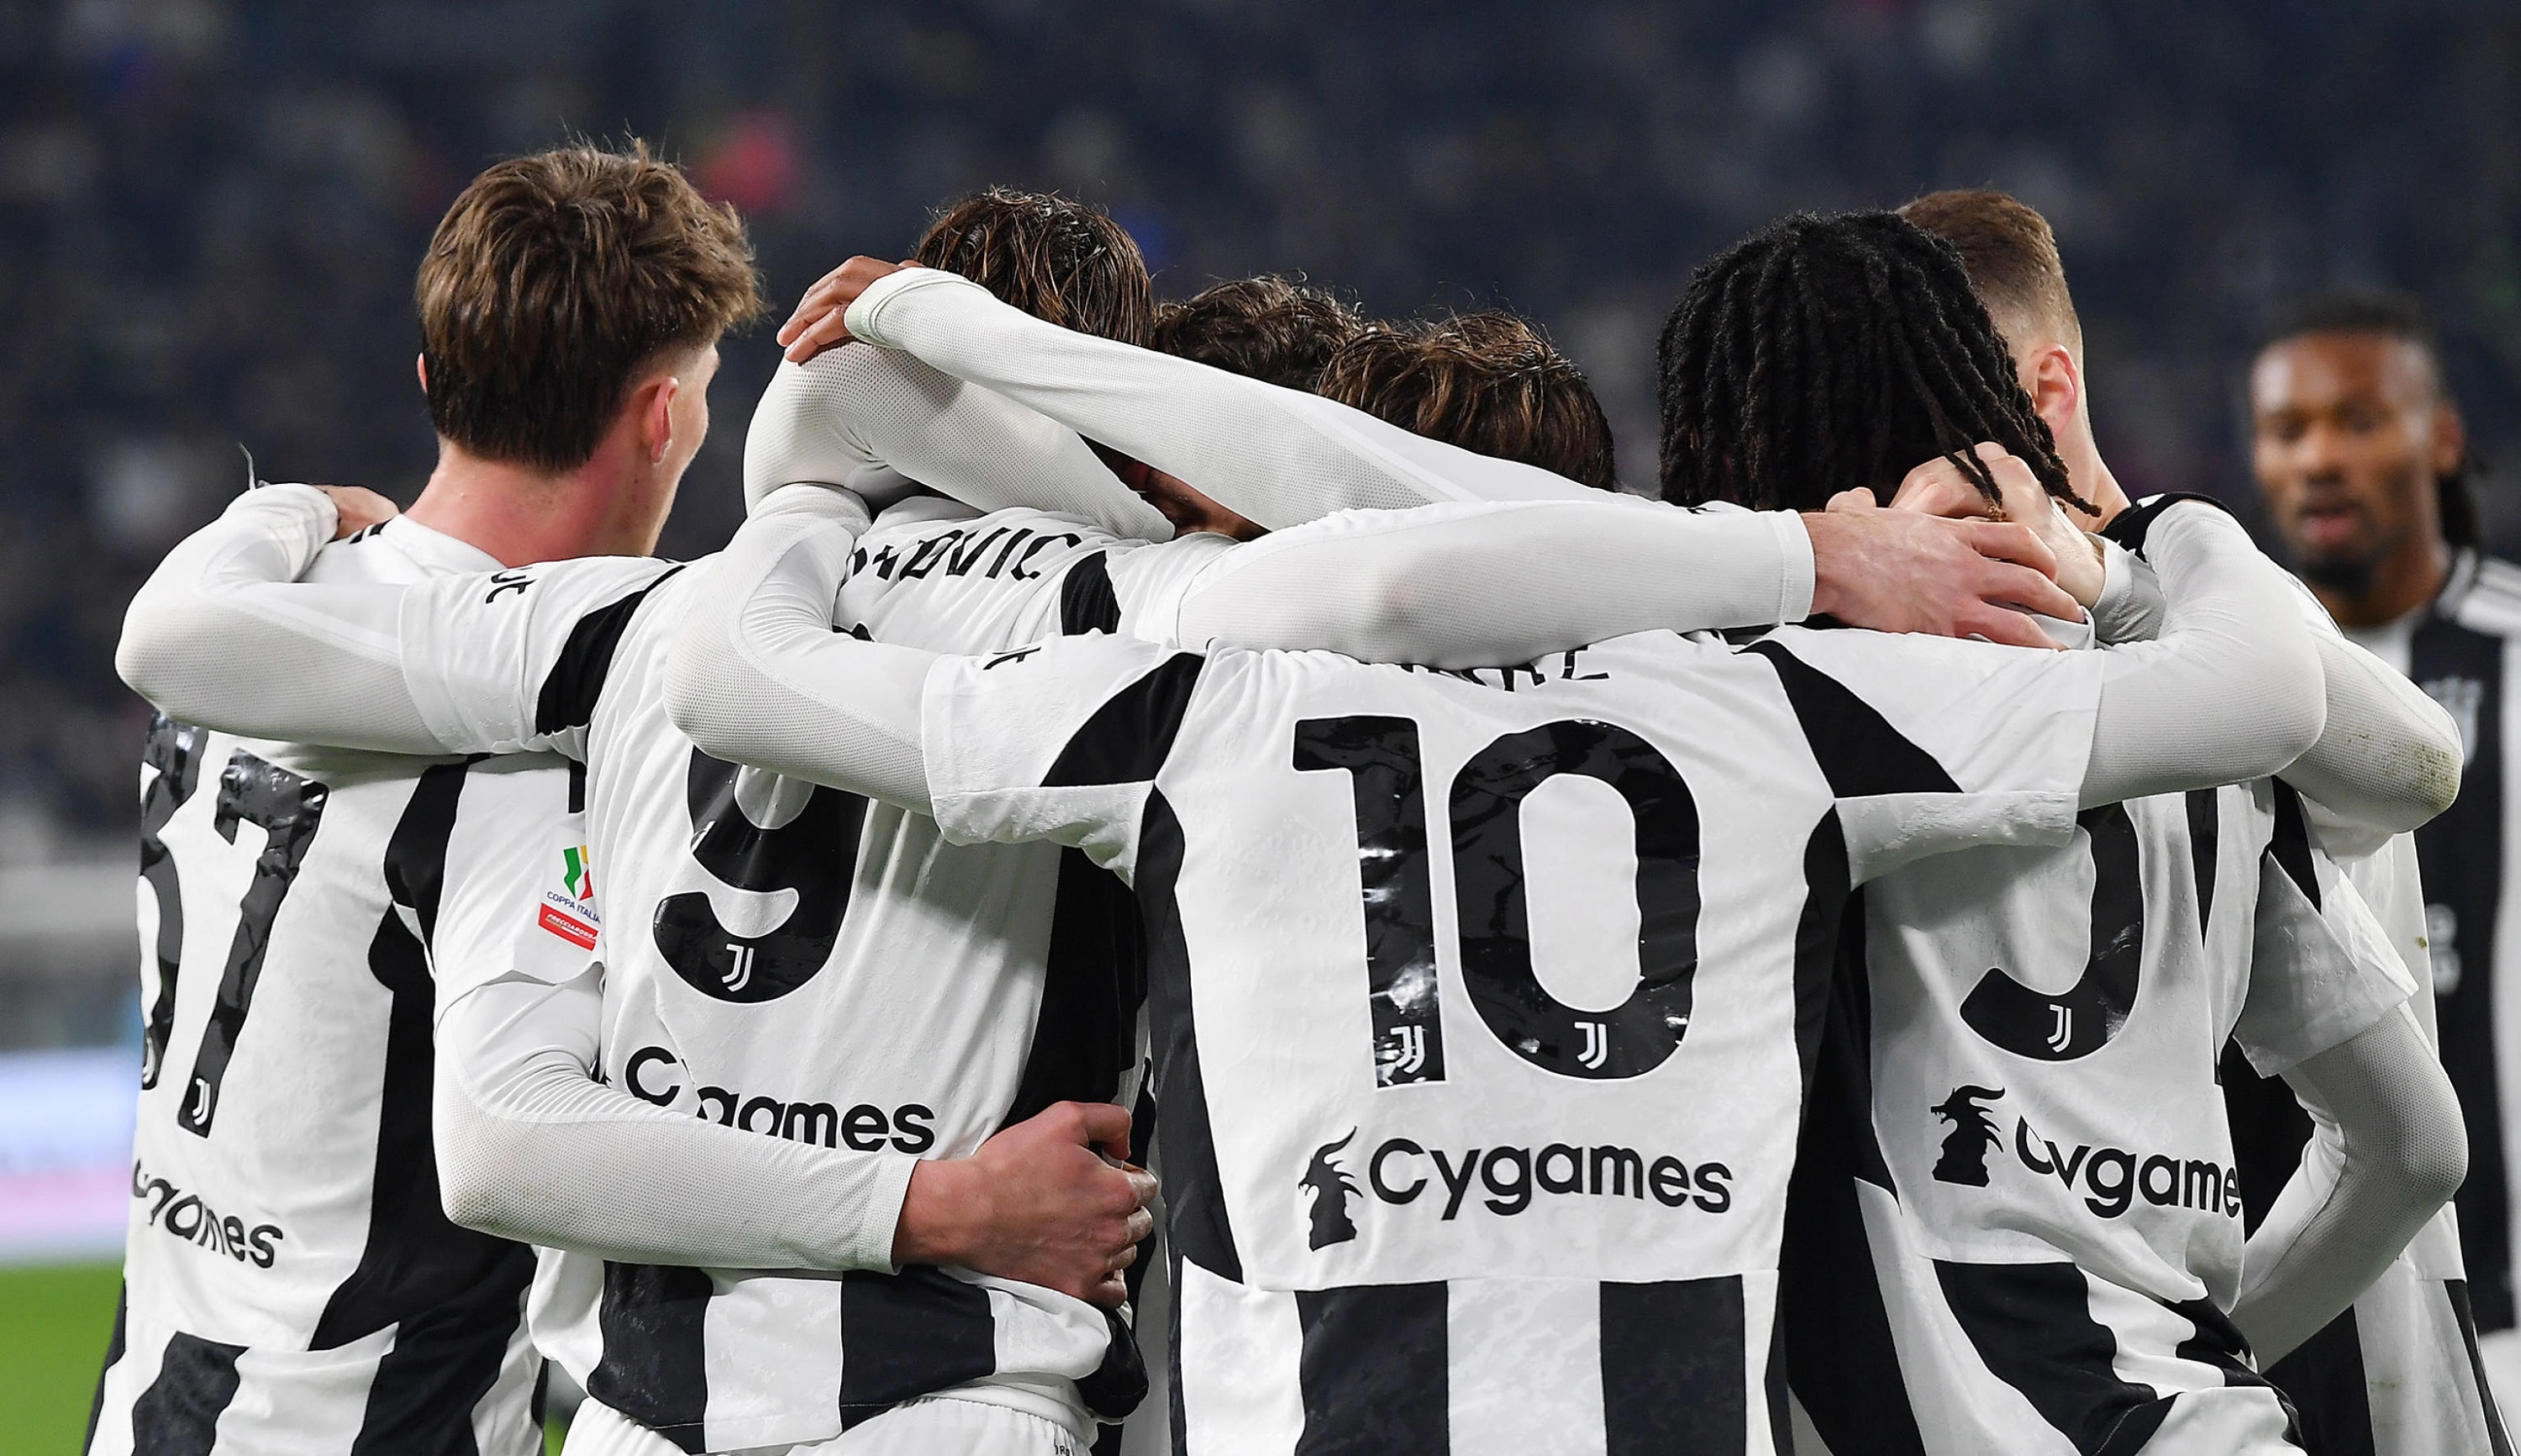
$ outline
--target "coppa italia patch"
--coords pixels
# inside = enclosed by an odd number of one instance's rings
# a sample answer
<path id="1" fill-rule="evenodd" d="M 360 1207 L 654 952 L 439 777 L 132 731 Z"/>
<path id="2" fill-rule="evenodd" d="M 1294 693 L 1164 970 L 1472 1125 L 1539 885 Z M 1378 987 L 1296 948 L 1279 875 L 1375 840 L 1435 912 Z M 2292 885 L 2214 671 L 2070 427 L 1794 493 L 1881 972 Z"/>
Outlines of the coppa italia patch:
<path id="1" fill-rule="evenodd" d="M 597 942 L 600 918 L 595 910 L 590 849 L 583 844 L 563 849 L 563 890 L 546 889 L 537 917 L 538 927 L 582 949 L 592 949 Z"/>

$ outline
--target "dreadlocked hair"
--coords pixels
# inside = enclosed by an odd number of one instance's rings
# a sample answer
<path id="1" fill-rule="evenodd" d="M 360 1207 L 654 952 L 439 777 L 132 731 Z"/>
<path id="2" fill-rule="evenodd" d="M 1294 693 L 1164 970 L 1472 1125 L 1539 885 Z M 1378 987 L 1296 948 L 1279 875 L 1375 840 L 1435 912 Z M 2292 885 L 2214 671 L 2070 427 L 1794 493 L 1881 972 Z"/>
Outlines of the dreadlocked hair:
<path id="1" fill-rule="evenodd" d="M 1938 455 L 1950 461 L 1994 504 L 1999 488 L 1971 446 L 1992 440 L 2024 461 L 2051 496 L 2090 510 L 2073 491 L 2050 432 L 2018 383 L 2013 362 L 1952 246 L 1890 211 L 1861 211 L 1828 216 L 1792 213 L 1699 266 L 1668 318 L 1657 347 L 1663 498 L 1685 506 L 1726 500 L 1757 509 L 1819 509 L 1839 490 L 1864 486 L 1886 505 L 1908 471 Z"/>

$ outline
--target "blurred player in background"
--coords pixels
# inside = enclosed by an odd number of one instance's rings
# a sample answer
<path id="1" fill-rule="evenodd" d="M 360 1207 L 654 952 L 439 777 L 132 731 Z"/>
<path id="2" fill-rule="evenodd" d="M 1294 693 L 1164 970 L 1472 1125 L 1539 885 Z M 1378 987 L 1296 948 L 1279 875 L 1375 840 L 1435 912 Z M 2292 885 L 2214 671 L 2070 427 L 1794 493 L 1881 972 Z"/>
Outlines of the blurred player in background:
<path id="1" fill-rule="evenodd" d="M 2350 888 L 2304 855 L 2262 858 L 2287 822 L 2288 790 L 2265 783 L 2215 794 L 2090 806 L 2068 848 L 1981 850 L 1895 871 L 1863 890 L 1790 1216 L 1785 1304 L 1789 1374 L 1834 1452 L 2065 1451 L 2107 1436 L 2110 1449 L 2213 1453 L 2292 1448 L 2284 1405 L 2252 1371 L 2238 1325 L 2270 1342 L 2315 1328 L 2392 1256 L 2456 1183 L 2457 1146 L 2389 1137 L 2407 1116 L 2450 1115 L 2451 1092 L 2398 1008 L 2411 989 Z M 1940 483 L 1968 511 L 1986 511 L 1994 495 L 1950 460 L 1899 473 L 1950 427 L 2003 432 L 2028 501 L 2003 493 L 2008 518 L 2051 515 L 2031 476 L 2063 500 L 2075 485 L 1957 254 L 1907 221 L 1885 214 L 1788 218 L 1701 268 L 1664 334 L 1665 479 L 1676 495 L 1809 505 L 1842 478 L 1909 498 Z M 2263 1065 L 2290 1069 L 2347 1130 L 2350 1174 L 2266 1242 L 2267 1273 L 2245 1278 L 2238 1198 L 2228 1192 L 2216 1066 L 2224 1031 L 2236 1027 Z M 2323 761 L 2375 737 L 2398 744 L 2437 725 L 2419 698 L 2367 734 L 2337 713 L 2320 742 Z M 2081 590 L 2103 627 L 2122 624 L 2129 565 L 2113 547 L 2105 575 L 2120 591 Z M 2058 543 L 2061 584 L 2104 569 L 2104 556 L 2071 530 Z M 2316 972 L 2311 988 L 2274 955 L 2250 975 L 2252 923 Z M 2404 776 L 2366 769 L 2365 797 L 2405 792 Z M 2196 904 L 2219 904 L 2213 936 L 2189 907 L 2193 857 Z M 1749 360 L 1724 345 L 1757 339 Z"/>
<path id="2" fill-rule="evenodd" d="M 2456 1216 L 2446 1207 L 2349 1312 L 2268 1370 L 2302 1414 L 2302 1440 L 2313 1451 L 2433 1453 L 2493 1451 L 2500 1424 L 2477 1373 L 2454 1247 Z M 1904 206 L 1902 213 L 1953 245 L 2009 347 L 2021 384 L 2054 435 L 2072 480 L 2108 519 L 2127 501 L 2098 449 L 2090 423 L 2082 332 L 2053 233 L 2038 211 L 2001 192 L 1961 190 L 1934 193 Z M 2223 1075 L 2248 1231 L 2255 1232 L 2300 1161 L 2311 1124 L 2281 1078 L 2259 1076 L 2236 1048 L 2224 1055 Z M 2410 845 L 2366 854 L 2372 828 L 2342 825 L 2332 818 L 2320 824 L 2420 988 L 2430 980 Z M 2327 665 L 2350 681 L 2368 665 L 2341 660 L 2332 642 Z M 2409 1009 L 2432 1035 L 2432 997 L 2419 994 Z M 2317 765 L 2305 763 L 2291 773 L 2317 783 Z M 2366 814 L 2387 815 L 2386 805 L 2363 804 Z"/>
<path id="3" fill-rule="evenodd" d="M 236 738 L 160 716 L 152 726 L 143 778 L 144 1061 L 123 1302 L 91 1421 L 91 1452 L 179 1456 L 221 1450 L 539 1452 L 540 1362 L 524 1336 L 530 1251 L 447 1220 L 433 1150 L 433 958 L 506 950 L 540 911 L 573 952 L 594 937 L 592 872 L 565 828 L 576 783 L 556 758 L 479 764 Z M 748 246 L 732 211 L 707 204 L 677 170 L 635 146 L 620 154 L 577 146 L 502 162 L 472 182 L 442 219 L 420 270 L 421 379 L 441 450 L 436 468 L 409 514 L 354 491 L 344 501 L 372 526 L 316 552 L 310 581 L 405 582 L 581 554 L 648 554 L 704 431 L 719 334 L 759 307 Z M 160 663 L 175 674 L 217 672 L 213 660 Z M 311 552 L 331 533 L 323 525 L 298 543 Z M 556 908 L 539 905 L 546 883 L 563 890 Z"/>
<path id="4" fill-rule="evenodd" d="M 2521 569 L 2482 556 L 2462 421 L 2448 387 L 2438 335 L 2421 301 L 2403 294 L 2344 291 L 2307 297 L 2280 311 L 2265 333 L 2248 380 L 2254 469 L 2265 501 L 2301 575 L 2350 637 L 2415 680 L 2458 724 L 2466 759 L 2458 801 L 2413 836 L 2422 884 L 2421 919 L 2410 904 L 2403 938 L 2421 937 L 2428 950 L 2442 1059 L 2459 1092 L 2472 1154 L 2469 1175 L 2457 1198 L 2457 1250 L 2436 1253 L 2428 1272 L 2473 1311 L 2478 1350 L 2499 1404 L 2521 1397 L 2521 1333 L 2515 1332 L 2511 1177 L 2521 1120 L 2509 1084 L 2521 1073 L 2521 992 L 2515 990 L 2516 941 L 2509 933 L 2516 869 L 2507 833 L 2514 796 L 2504 781 L 2507 735 L 2521 718 L 2510 710 L 2513 644 L 2521 637 Z"/>

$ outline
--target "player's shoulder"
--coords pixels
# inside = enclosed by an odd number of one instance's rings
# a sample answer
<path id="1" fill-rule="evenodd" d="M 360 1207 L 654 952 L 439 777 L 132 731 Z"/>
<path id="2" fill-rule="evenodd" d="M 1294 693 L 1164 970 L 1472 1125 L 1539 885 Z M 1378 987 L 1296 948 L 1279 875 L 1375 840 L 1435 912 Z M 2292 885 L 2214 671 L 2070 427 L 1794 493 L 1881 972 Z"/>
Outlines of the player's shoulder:
<path id="1" fill-rule="evenodd" d="M 2480 555 L 2463 560 L 2446 593 L 2448 614 L 2456 621 L 2475 630 L 2502 636 L 2521 635 L 2521 565 Z"/>

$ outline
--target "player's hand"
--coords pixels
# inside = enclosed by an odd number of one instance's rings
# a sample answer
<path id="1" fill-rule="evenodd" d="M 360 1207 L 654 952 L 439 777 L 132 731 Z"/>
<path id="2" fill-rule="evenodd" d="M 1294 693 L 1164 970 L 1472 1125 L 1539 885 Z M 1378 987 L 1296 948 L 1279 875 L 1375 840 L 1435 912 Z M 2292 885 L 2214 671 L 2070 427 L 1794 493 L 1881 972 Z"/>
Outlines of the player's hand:
<path id="1" fill-rule="evenodd" d="M 791 362 L 803 363 L 823 351 L 851 340 L 844 322 L 847 309 L 875 280 L 919 264 L 907 262 L 890 263 L 868 256 L 854 256 L 811 285 L 776 337 Z"/>
<path id="2" fill-rule="evenodd" d="M 1831 500 L 1828 511 L 1803 515 L 1815 558 L 1814 613 L 1876 630 L 1969 637 L 2023 647 L 2055 648 L 2026 612 L 2072 619 L 2080 615 L 2076 603 L 2054 581 L 2055 559 L 2047 544 L 2029 526 L 1981 519 L 1956 520 L 1878 506 L 1864 490 L 1850 490 Z"/>
<path id="3" fill-rule="evenodd" d="M 2102 590 L 2104 570 L 2098 546 L 2063 514 L 2025 463 L 1994 442 L 1982 442 L 1973 448 L 1997 483 L 2002 500 L 2001 519 L 2033 527 L 2048 545 L 2057 562 L 2056 583 L 2085 608 L 2094 604 Z M 1938 457 L 1912 470 L 1902 480 L 1891 508 L 1955 518 L 1988 518 L 1995 513 L 1976 484 L 1947 458 Z"/>
<path id="4" fill-rule="evenodd" d="M 351 486 L 318 485 L 318 489 L 331 497 L 337 509 L 338 521 L 335 539 L 344 539 L 361 530 L 391 519 L 399 514 L 398 507 L 390 500 L 376 492 L 363 487 Z"/>
<path id="5" fill-rule="evenodd" d="M 1127 1297 L 1123 1276 L 1154 1224 L 1147 1206 L 1157 1188 L 1153 1175 L 1125 1161 L 1131 1115 L 1118 1105 L 1061 1103 L 987 1139 L 969 1159 L 923 1161 L 915 1168 L 896 1231 L 894 1254 L 898 1263 L 950 1264 L 1056 1290 L 1100 1305 L 1117 1306 Z"/>

